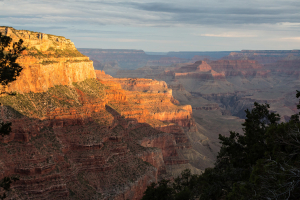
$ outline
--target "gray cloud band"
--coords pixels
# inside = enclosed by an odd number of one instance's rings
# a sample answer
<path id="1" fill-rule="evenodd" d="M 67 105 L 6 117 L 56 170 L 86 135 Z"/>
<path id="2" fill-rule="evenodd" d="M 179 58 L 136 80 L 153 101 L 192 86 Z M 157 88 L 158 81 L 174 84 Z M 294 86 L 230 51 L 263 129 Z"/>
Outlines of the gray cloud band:
<path id="1" fill-rule="evenodd" d="M 1 1 L 4 5 L 0 10 L 0 18 L 7 20 L 21 21 L 25 21 L 30 19 L 34 19 L 38 21 L 50 21 L 50 17 L 55 17 L 56 23 L 76 22 L 80 23 L 103 24 L 101 25 L 112 24 L 135 24 L 155 26 L 172 26 L 182 24 L 216 25 L 229 24 L 265 24 L 263 23 L 273 24 L 285 22 L 296 23 L 300 23 L 300 2 L 294 1 L 275 1 L 264 3 L 250 5 L 237 4 L 237 1 L 226 1 L 225 5 L 219 1 L 212 1 L 209 3 L 203 3 L 199 2 L 195 4 L 195 1 L 187 1 L 184 3 L 177 1 L 173 1 L 169 3 L 132 2 L 124 1 L 117 2 L 111 1 L 68 1 L 53 3 L 53 1 L 32 1 L 23 1 L 22 5 L 26 5 L 25 10 L 18 13 L 13 13 L 6 9 L 13 6 L 17 6 L 22 1 Z M 46 8 L 49 6 L 49 10 L 43 15 L 39 12 L 38 6 Z M 70 12 L 60 11 L 62 7 Z M 25 11 L 28 6 L 28 12 Z"/>

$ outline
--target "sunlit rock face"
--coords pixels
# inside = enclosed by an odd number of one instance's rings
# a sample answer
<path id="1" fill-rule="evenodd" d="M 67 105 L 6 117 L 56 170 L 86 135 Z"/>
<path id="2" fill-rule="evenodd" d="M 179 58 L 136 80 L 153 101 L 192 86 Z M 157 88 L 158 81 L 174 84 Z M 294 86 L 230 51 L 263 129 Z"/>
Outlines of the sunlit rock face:
<path id="1" fill-rule="evenodd" d="M 204 156 L 201 156 L 201 153 L 194 151 L 188 133 L 198 132 L 194 119 L 192 117 L 192 107 L 189 105 L 178 105 L 179 103 L 172 95 L 172 89 L 168 88 L 165 82 L 141 78 L 114 78 L 109 75 L 107 75 L 102 71 L 96 70 L 96 74 L 101 83 L 113 86 L 111 87 L 117 89 L 117 92 L 109 92 L 112 100 L 116 98 L 113 96 L 123 95 L 127 98 L 121 97 L 129 103 L 118 103 L 118 108 L 116 108 L 121 115 L 134 118 L 141 122 L 147 122 L 158 130 L 172 134 L 176 143 L 176 151 L 172 150 L 167 152 L 175 152 L 164 158 L 165 161 L 168 160 L 166 164 L 167 166 L 167 171 L 176 176 L 185 168 L 190 168 L 195 173 L 199 173 L 206 167 L 212 166 L 214 160 L 208 159 L 203 160 Z M 202 160 L 205 164 L 200 165 L 190 163 L 191 160 Z M 188 158 L 188 154 L 195 154 L 192 159 Z M 164 144 L 160 142 L 155 142 L 152 144 Z"/>
<path id="2" fill-rule="evenodd" d="M 15 43 L 21 39 L 25 42 L 23 44 L 26 48 L 22 56 L 18 58 L 17 62 L 23 67 L 21 74 L 17 79 L 17 81 L 10 83 L 6 89 L 9 92 L 27 93 L 30 92 L 43 92 L 56 85 L 70 85 L 74 82 L 78 82 L 90 78 L 95 78 L 95 74 L 93 66 L 93 62 L 89 60 L 89 58 L 81 54 L 75 47 L 74 43 L 67 39 L 61 36 L 57 36 L 29 31 L 15 29 L 7 27 L 0 27 L 1 34 L 11 37 Z"/>

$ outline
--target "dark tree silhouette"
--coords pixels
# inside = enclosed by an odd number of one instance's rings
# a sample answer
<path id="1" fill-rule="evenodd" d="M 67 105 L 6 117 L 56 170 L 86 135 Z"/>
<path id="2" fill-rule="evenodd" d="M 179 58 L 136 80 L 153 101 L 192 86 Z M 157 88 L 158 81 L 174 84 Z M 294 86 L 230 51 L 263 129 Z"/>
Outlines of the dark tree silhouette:
<path id="1" fill-rule="evenodd" d="M 0 95 L 6 94 L 5 89 L 9 83 L 15 81 L 17 77 L 18 76 L 19 76 L 23 68 L 17 63 L 16 62 L 17 59 L 25 48 L 21 45 L 23 44 L 23 40 L 21 39 L 17 42 L 12 43 L 12 38 L 11 38 L 7 36 L 3 36 L 1 32 L 0 33 L 0 83 L 2 86 Z M 6 177 L 1 180 L 0 181 L 0 186 L 4 191 L 8 191 L 10 189 L 10 185 L 13 181 L 17 180 L 17 178 L 11 177 Z M 6 123 L 2 121 L 1 123 L 0 121 L 0 134 L 2 137 L 9 134 L 11 131 L 11 124 L 10 122 Z M 0 199 L 5 199 L 6 197 L 6 193 L 4 192 L 1 196 L 0 194 Z"/>
<path id="2" fill-rule="evenodd" d="M 200 175 L 192 175 L 187 171 L 182 174 L 182 176 L 175 179 L 173 185 L 171 182 L 161 181 L 157 184 L 154 183 L 145 191 L 143 199 L 175 199 L 226 200 L 246 200 L 251 199 L 259 200 L 263 199 L 270 200 L 272 199 L 277 200 L 281 199 L 298 200 L 300 196 L 300 129 L 299 114 L 292 115 L 289 122 L 279 123 L 280 116 L 279 115 L 269 111 L 269 105 L 254 103 L 254 107 L 251 111 L 246 109 L 246 119 L 243 125 L 243 133 L 230 132 L 230 137 L 219 135 L 219 139 L 222 146 L 218 154 L 217 160 L 214 168 L 208 168 Z M 296 97 L 300 98 L 300 91 L 297 91 Z M 300 101 L 297 108 L 300 109 Z"/>
<path id="3" fill-rule="evenodd" d="M 23 41 L 21 38 L 19 41 L 12 44 L 12 38 L 11 38 L 7 36 L 2 36 L 2 33 L 0 33 L 0 84 L 5 87 L 6 87 L 9 82 L 15 81 L 17 76 L 19 76 L 19 75 L 23 68 L 17 63 L 16 62 L 17 59 L 21 53 L 26 48 L 22 47 Z"/>

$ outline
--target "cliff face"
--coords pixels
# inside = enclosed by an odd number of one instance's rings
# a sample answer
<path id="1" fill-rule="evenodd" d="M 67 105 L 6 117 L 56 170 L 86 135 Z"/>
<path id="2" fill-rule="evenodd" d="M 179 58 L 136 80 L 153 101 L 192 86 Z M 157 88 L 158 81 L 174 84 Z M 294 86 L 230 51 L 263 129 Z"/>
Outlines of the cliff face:
<path id="1" fill-rule="evenodd" d="M 171 70 L 166 70 L 164 71 L 164 75 L 168 76 L 172 75 L 174 79 L 195 79 L 214 80 L 220 80 L 225 79 L 225 75 L 224 71 L 217 72 L 205 61 L 198 61 L 193 64 L 184 66 L 183 66 L 179 68 Z"/>
<path id="2" fill-rule="evenodd" d="M 263 66 L 256 61 L 252 60 L 220 60 L 216 61 L 212 61 L 208 63 L 212 66 L 212 68 L 218 72 L 222 72 L 227 76 L 236 76 L 249 77 L 253 77 L 257 75 L 266 77 L 269 73 L 270 71 L 267 70 L 263 68 Z"/>
<path id="3" fill-rule="evenodd" d="M 86 58 L 76 57 L 78 58 L 70 58 L 56 59 L 55 63 L 52 58 L 50 63 L 40 64 L 37 62 L 41 62 L 41 59 L 37 60 L 33 58 L 32 60 L 36 60 L 36 62 L 29 62 L 26 58 L 17 60 L 24 67 L 19 78 L 18 76 L 18 81 L 12 83 L 8 85 L 7 91 L 14 91 L 19 93 L 38 92 L 43 92 L 56 85 L 72 85 L 73 82 L 79 82 L 89 78 L 95 78 L 95 74 L 93 68 L 93 63 Z"/>
<path id="4" fill-rule="evenodd" d="M 176 106 L 170 102 L 170 97 L 163 95 L 123 90 L 118 82 L 109 81 L 98 81 L 94 79 L 88 79 L 83 82 L 73 83 L 72 87 L 68 86 L 57 86 L 42 93 L 28 93 L 2 97 L 0 101 L 5 106 L 2 111 L 2 119 L 13 122 L 13 130 L 9 137 L 2 138 L 2 142 L 7 144 L 9 149 L 19 149 L 22 144 L 24 149 L 17 153 L 5 153 L 1 161 L 5 164 L 3 170 L 3 176 L 17 174 L 22 178 L 12 187 L 22 195 L 35 195 L 39 187 L 39 198 L 52 198 L 59 194 L 61 198 L 73 196 L 83 198 L 80 194 L 83 182 L 92 185 L 88 195 L 101 195 L 107 198 L 120 199 L 132 198 L 139 199 L 150 182 L 156 182 L 158 177 L 167 174 L 166 165 L 178 166 L 190 162 L 179 154 L 178 149 L 190 148 L 189 140 L 179 127 L 191 127 L 192 120 L 190 116 L 192 109 L 188 106 Z M 24 157 L 31 147 L 32 157 Z M 177 123 L 177 128 L 172 128 L 175 124 L 169 124 L 170 122 Z M 49 159 L 53 159 L 50 166 L 47 163 Z M 144 102 L 135 102 L 143 97 Z M 25 179 L 28 187 L 22 186 Z M 141 160 L 150 163 L 151 165 L 144 164 Z M 151 126 L 142 122 L 149 122 Z M 167 110 L 164 106 L 170 106 Z M 133 168 L 139 168 L 138 172 Z M 1 151 L 5 151 L 4 147 Z"/>
<path id="5" fill-rule="evenodd" d="M 115 89 L 109 92 L 110 94 L 121 94 L 126 96 L 126 102 L 121 103 L 116 108 L 120 113 L 120 114 L 128 117 L 135 118 L 140 122 L 146 122 L 154 125 L 156 124 L 162 124 L 159 122 L 165 122 L 178 123 L 183 126 L 188 126 L 189 122 L 192 118 L 191 117 L 192 110 L 190 105 L 182 106 L 172 104 L 177 101 L 172 97 L 172 90 L 168 88 L 164 81 L 159 81 L 148 79 L 115 78 L 105 74 L 104 72 L 96 70 L 96 74 L 101 83 L 109 85 Z M 115 95 L 110 97 L 110 101 L 115 101 L 116 97 Z M 159 121 L 153 121 L 154 119 Z"/>
<path id="6" fill-rule="evenodd" d="M 216 61 L 209 61 L 208 63 L 204 61 L 198 61 L 191 65 L 184 66 L 180 68 L 173 71 L 173 75 L 177 78 L 196 78 L 216 80 L 217 79 L 224 79 L 229 76 L 241 76 L 243 77 L 261 75 L 266 76 L 270 71 L 265 70 L 262 65 L 260 65 L 257 61 L 247 60 L 220 60 Z M 169 70 L 166 74 L 170 74 Z"/>
<path id="7" fill-rule="evenodd" d="M 19 93 L 38 92 L 43 92 L 56 85 L 70 85 L 74 82 L 84 81 L 86 79 L 91 78 L 95 78 L 95 74 L 92 61 L 87 57 L 78 52 L 73 43 L 64 37 L 22 30 L 17 30 L 7 27 L 0 27 L 0 30 L 3 34 L 12 38 L 14 43 L 20 39 L 24 41 L 23 45 L 27 48 L 21 57 L 17 61 L 23 68 L 23 69 L 17 81 L 9 84 L 6 90 L 10 92 L 14 91 Z"/>
<path id="8" fill-rule="evenodd" d="M 142 92 L 151 93 L 163 94 L 169 97 L 172 97 L 172 90 L 168 88 L 166 82 L 149 79 L 139 78 L 113 78 L 112 76 L 108 75 L 103 71 L 99 70 L 95 70 L 97 78 L 101 80 L 110 81 L 112 81 L 120 84 L 122 88 L 122 89 L 132 91 L 138 91 Z"/>
<path id="9" fill-rule="evenodd" d="M 196 125 L 192 116 L 192 107 L 189 105 L 174 105 L 179 102 L 172 97 L 172 90 L 167 87 L 165 82 L 148 79 L 142 79 L 114 78 L 101 71 L 96 71 L 97 77 L 102 84 L 109 85 L 114 89 L 107 92 L 110 94 L 126 96 L 126 100 L 115 104 L 112 106 L 123 116 L 137 119 L 141 123 L 145 122 L 149 124 L 157 130 L 169 133 L 163 137 L 158 137 L 144 138 L 140 144 L 143 146 L 153 146 L 162 149 L 163 159 L 168 168 L 161 171 L 165 170 L 175 176 L 179 175 L 182 170 L 189 168 L 195 173 L 200 173 L 204 168 L 199 169 L 199 165 L 191 165 L 187 155 L 193 151 L 191 143 L 189 138 L 188 133 L 197 131 Z M 112 102 L 115 96 L 108 101 Z M 119 88 L 125 88 L 129 90 L 123 90 Z M 185 151 L 186 155 L 184 155 L 181 151 Z M 199 159 L 196 156 L 192 159 Z"/>
<path id="10" fill-rule="evenodd" d="M 114 79 L 100 71 L 94 72 L 92 65 L 88 58 L 81 55 L 71 57 L 68 52 L 76 50 L 70 41 L 54 36 L 26 31 L 19 31 L 9 28 L 1 28 L 6 35 L 10 35 L 16 40 L 23 38 L 29 50 L 17 61 L 25 68 L 19 78 L 7 88 L 18 93 L 14 96 L 9 95 L 0 97 L 1 106 L 1 119 L 6 122 L 12 122 L 12 131 L 9 136 L 0 137 L 1 169 L 0 179 L 6 176 L 17 175 L 21 179 L 12 184 L 12 191 L 8 193 L 10 198 L 23 199 L 100 199 L 140 199 L 147 186 L 161 177 L 171 175 L 166 166 L 179 167 L 184 164 L 188 164 L 189 160 L 181 154 L 179 150 L 191 148 L 190 142 L 183 129 L 189 130 L 195 127 L 191 115 L 192 111 L 190 106 L 181 106 L 173 104 L 172 90 L 168 89 L 165 82 L 146 79 Z M 53 53 L 55 48 L 64 54 Z M 93 78 L 97 75 L 98 79 Z"/>
<path id="11" fill-rule="evenodd" d="M 71 86 L 57 86 L 50 88 L 47 92 L 19 94 L 12 96 L 1 97 L 3 121 L 12 121 L 12 133 L 8 136 L 0 139 L 3 146 L 0 150 L 2 155 L 2 177 L 12 175 L 19 175 L 21 180 L 12 185 L 12 195 L 22 199 L 30 195 L 35 199 L 47 199 L 76 198 L 83 199 L 96 198 L 101 196 L 105 199 L 140 199 L 144 191 L 148 185 L 167 173 L 165 165 L 179 165 L 189 161 L 179 156 L 177 150 L 178 149 L 177 140 L 174 134 L 162 132 L 153 126 L 168 126 L 168 118 L 163 118 L 164 122 L 157 119 L 151 114 L 155 108 L 159 112 L 160 107 L 154 107 L 156 100 L 152 99 L 152 110 L 143 108 L 131 100 L 139 95 L 143 96 L 143 92 L 132 92 L 121 89 L 120 84 L 115 82 L 107 83 L 98 81 L 94 79 L 89 79 L 82 82 L 75 83 Z M 191 113 L 178 106 L 177 111 L 181 109 L 188 114 Z M 140 122 L 149 121 L 152 125 Z M 162 98 L 169 98 L 162 94 Z M 189 143 L 186 139 L 183 143 Z M 183 121 L 178 117 L 179 122 Z"/>
<path id="12" fill-rule="evenodd" d="M 289 75 L 287 76 L 293 77 L 298 79 L 300 74 L 299 66 L 300 64 L 300 59 L 299 57 L 295 59 L 289 59 L 281 60 L 271 64 L 267 64 L 264 66 L 278 76 L 284 76 Z"/>
<path id="13" fill-rule="evenodd" d="M 184 66 L 178 69 L 176 72 L 184 73 L 187 72 L 193 72 L 197 71 L 202 72 L 210 72 L 208 71 L 212 70 L 211 66 L 209 65 L 204 61 L 198 61 L 193 64 L 191 65 Z"/>
<path id="14" fill-rule="evenodd" d="M 155 167 L 143 161 L 143 159 L 151 161 L 151 159 L 141 155 L 149 154 L 152 155 L 162 153 L 156 150 L 144 149 L 138 144 L 139 138 L 148 137 L 152 135 L 159 135 L 160 133 L 148 125 L 146 128 L 149 132 L 135 136 L 134 138 L 133 134 L 140 133 L 140 129 L 145 126 L 133 120 L 126 120 L 117 116 L 113 118 L 109 126 L 101 125 L 98 121 L 102 118 L 96 116 L 105 114 L 111 117 L 110 110 L 104 110 L 97 112 L 92 112 L 92 117 L 87 116 L 82 111 L 80 117 L 72 118 L 66 116 L 49 120 L 37 120 L 23 116 L 18 120 L 5 118 L 5 120 L 12 121 L 13 125 L 13 130 L 9 137 L 2 138 L 1 157 L 1 179 L 5 176 L 16 175 L 21 179 L 12 185 L 12 190 L 9 194 L 10 197 L 24 199 L 28 198 L 37 199 L 61 199 L 65 198 L 74 199 L 88 199 L 93 198 L 114 199 L 140 199 L 144 191 L 149 183 L 157 181 L 158 169 L 164 169 L 164 161 L 153 163 Z M 13 110 L 1 110 L 5 113 L 4 117 L 8 115 L 12 116 Z M 163 158 L 156 155 L 156 159 Z"/>

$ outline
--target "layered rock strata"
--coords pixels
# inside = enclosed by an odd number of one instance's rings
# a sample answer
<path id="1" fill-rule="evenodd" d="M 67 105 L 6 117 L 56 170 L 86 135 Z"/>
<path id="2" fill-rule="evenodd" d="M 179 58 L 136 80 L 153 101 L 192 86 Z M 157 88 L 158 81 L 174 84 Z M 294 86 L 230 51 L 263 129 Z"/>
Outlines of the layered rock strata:
<path id="1" fill-rule="evenodd" d="M 180 68 L 174 72 L 174 78 L 190 78 L 209 79 L 221 79 L 225 77 L 224 71 L 219 73 L 213 70 L 211 66 L 209 65 L 204 61 L 198 61 L 194 63 L 194 64 L 186 66 Z"/>
<path id="2" fill-rule="evenodd" d="M 179 150 L 192 148 L 183 130 L 194 128 L 191 106 L 181 106 L 173 104 L 172 92 L 164 82 L 146 80 L 116 80 L 109 78 L 94 79 L 96 73 L 92 69 L 92 63 L 86 58 L 78 57 L 76 53 L 73 58 L 67 53 L 72 50 L 76 52 L 71 42 L 60 37 L 27 31 L 19 31 L 6 27 L 1 29 L 5 34 L 11 36 L 14 40 L 23 39 L 30 50 L 21 57 L 18 62 L 25 68 L 19 78 L 6 89 L 18 93 L 13 96 L 7 95 L 0 98 L 1 106 L 1 119 L 5 122 L 12 122 L 12 132 L 7 136 L 0 138 L 1 168 L 0 179 L 7 176 L 18 176 L 19 180 L 12 184 L 12 189 L 8 194 L 9 198 L 18 199 L 140 199 L 148 185 L 169 173 L 166 166 L 178 166 L 189 163 L 188 159 L 181 154 Z M 97 72 L 97 75 L 107 76 L 102 72 Z M 47 55 L 47 64 L 42 60 Z M 35 54 L 31 52 L 33 46 L 35 52 L 41 52 Z M 130 91 L 122 89 L 126 86 Z M 52 53 L 53 49 L 59 50 Z M 56 52 L 64 52 L 62 55 Z"/>
<path id="3" fill-rule="evenodd" d="M 1 139 L 4 146 L 1 150 L 2 156 L 2 176 L 18 175 L 21 179 L 13 185 L 11 195 L 21 199 L 30 196 L 34 199 L 76 198 L 85 199 L 102 197 L 106 199 L 139 199 L 149 183 L 153 182 L 166 173 L 166 165 L 178 165 L 189 162 L 178 155 L 177 148 L 183 148 L 178 146 L 177 142 L 186 143 L 190 142 L 186 139 L 181 140 L 170 133 L 164 133 L 143 122 L 148 120 L 154 125 L 160 126 L 166 122 L 158 120 L 143 108 L 140 117 L 134 112 L 136 108 L 130 101 L 132 97 L 127 97 L 127 92 L 115 86 L 105 85 L 94 79 L 90 79 L 70 86 L 57 86 L 43 93 L 37 93 L 19 94 L 15 96 L 6 96 L 1 98 L 1 104 L 6 105 L 2 109 L 2 120 L 12 122 L 12 133 L 8 136 Z M 133 96 L 137 95 L 142 92 L 137 92 Z M 154 105 L 156 100 L 152 100 Z M 136 114 L 137 119 L 133 118 Z"/>
<path id="4" fill-rule="evenodd" d="M 277 62 L 277 61 L 285 59 L 287 57 L 293 58 L 294 57 L 299 57 L 300 55 L 300 51 L 298 50 L 243 50 L 239 52 L 232 52 L 227 56 L 224 57 L 224 59 L 233 60 L 255 60 L 262 64 L 268 64 Z"/>
<path id="5" fill-rule="evenodd" d="M 175 150 L 173 150 L 172 156 L 164 156 L 165 164 L 174 166 L 171 169 L 178 169 L 176 173 L 172 175 L 178 175 L 179 169 L 191 168 L 196 173 L 200 173 L 199 166 L 189 164 L 189 159 L 179 151 L 184 149 L 188 152 L 192 147 L 187 134 L 192 131 L 197 131 L 196 125 L 192 116 L 192 109 L 191 105 L 181 106 L 174 105 L 174 103 L 178 104 L 178 101 L 173 98 L 172 94 L 172 90 L 167 87 L 165 82 L 147 79 L 116 78 L 107 75 L 102 71 L 96 71 L 97 77 L 103 84 L 113 84 L 120 83 L 119 87 L 113 86 L 120 91 L 120 86 L 129 90 L 126 93 L 126 98 L 129 104 L 123 103 L 119 103 L 116 109 L 119 113 L 125 117 L 135 118 L 140 122 L 146 122 L 150 124 L 158 130 L 172 134 L 176 142 Z M 142 93 L 137 91 L 144 91 Z M 201 168 L 202 171 L 205 168 Z"/>
<path id="6" fill-rule="evenodd" d="M 7 93 L 14 91 L 19 93 L 38 92 L 44 92 L 56 85 L 72 85 L 73 82 L 78 82 L 90 78 L 95 78 L 95 74 L 93 66 L 93 62 L 89 60 L 89 58 L 81 54 L 75 47 L 73 42 L 63 37 L 23 30 L 18 30 L 8 27 L 0 27 L 0 32 L 5 35 L 11 37 L 15 43 L 21 39 L 25 42 L 23 44 L 26 48 L 22 56 L 18 58 L 17 62 L 23 67 L 23 69 L 17 81 L 10 83 L 6 89 Z"/>
<path id="7" fill-rule="evenodd" d="M 253 102 L 267 103 L 271 106 L 270 111 L 280 113 L 282 122 L 289 120 L 288 116 L 297 113 L 296 107 L 297 101 L 295 97 L 296 92 L 299 88 L 299 50 L 292 51 L 252 51 L 232 52 L 231 55 L 220 60 L 214 61 L 204 58 L 204 61 L 197 61 L 194 63 L 185 63 L 167 66 L 147 66 L 134 70 L 120 70 L 116 76 L 121 77 L 132 76 L 130 77 L 150 78 L 166 82 L 172 91 L 172 95 L 182 104 L 191 104 L 198 131 L 190 132 L 186 132 L 194 149 L 201 154 L 201 164 L 194 158 L 200 154 L 188 152 L 190 164 L 197 163 L 198 166 L 203 166 L 207 158 L 214 159 L 220 147 L 218 137 L 219 134 L 228 135 L 231 130 L 242 133 L 241 124 L 246 116 L 245 109 L 253 109 Z"/>

